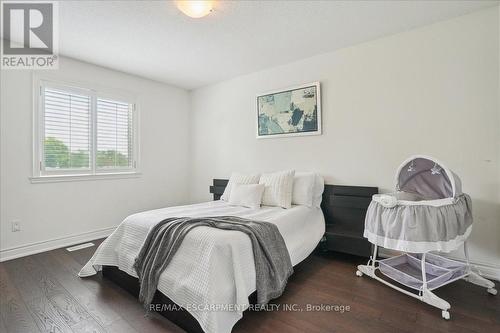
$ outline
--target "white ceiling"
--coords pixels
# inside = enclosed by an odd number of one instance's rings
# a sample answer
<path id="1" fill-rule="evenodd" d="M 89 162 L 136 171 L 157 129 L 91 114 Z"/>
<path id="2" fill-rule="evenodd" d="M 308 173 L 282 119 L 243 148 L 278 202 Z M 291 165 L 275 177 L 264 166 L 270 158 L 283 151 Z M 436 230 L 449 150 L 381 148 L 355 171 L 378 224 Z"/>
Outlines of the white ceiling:
<path id="1" fill-rule="evenodd" d="M 496 1 L 447 1 L 218 1 L 214 12 L 203 19 L 192 19 L 178 11 L 174 2 L 164 1 L 66 1 L 60 3 L 60 53 L 70 57 L 189 89 L 196 88 L 244 74 L 308 57 L 460 15 L 489 6 L 497 5 Z"/>

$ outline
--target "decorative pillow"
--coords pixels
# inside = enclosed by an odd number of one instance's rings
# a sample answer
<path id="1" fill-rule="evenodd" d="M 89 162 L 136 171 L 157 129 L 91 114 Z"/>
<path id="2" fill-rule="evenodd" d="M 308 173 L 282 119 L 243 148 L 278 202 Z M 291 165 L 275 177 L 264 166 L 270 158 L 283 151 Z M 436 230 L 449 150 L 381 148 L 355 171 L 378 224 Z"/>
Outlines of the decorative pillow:
<path id="1" fill-rule="evenodd" d="M 241 206 L 256 209 L 260 208 L 261 202 L 265 187 L 263 184 L 233 184 L 230 197 L 228 203 L 231 205 Z"/>
<path id="2" fill-rule="evenodd" d="M 295 171 L 292 170 L 273 173 L 262 174 L 260 178 L 259 184 L 265 184 L 265 190 L 262 199 L 262 204 L 269 206 L 276 206 L 284 208 L 291 208 L 293 183 Z"/>
<path id="3" fill-rule="evenodd" d="M 226 187 L 222 196 L 221 195 L 221 200 L 228 202 L 230 198 L 230 194 L 232 189 L 233 184 L 257 184 L 259 183 L 260 175 L 258 174 L 244 174 L 236 172 L 233 172 L 230 177 L 229 181 Z"/>
<path id="4" fill-rule="evenodd" d="M 315 181 L 313 193 L 313 203 L 312 201 L 313 207 L 321 208 L 320 207 L 322 201 L 322 197 L 324 190 L 324 180 L 322 176 L 316 173 L 315 174 Z"/>
<path id="5" fill-rule="evenodd" d="M 292 195 L 292 204 L 297 205 L 304 205 L 308 207 L 312 207 L 313 203 L 313 194 L 315 182 L 315 177 L 316 175 L 312 172 L 297 172 L 294 177 Z"/>

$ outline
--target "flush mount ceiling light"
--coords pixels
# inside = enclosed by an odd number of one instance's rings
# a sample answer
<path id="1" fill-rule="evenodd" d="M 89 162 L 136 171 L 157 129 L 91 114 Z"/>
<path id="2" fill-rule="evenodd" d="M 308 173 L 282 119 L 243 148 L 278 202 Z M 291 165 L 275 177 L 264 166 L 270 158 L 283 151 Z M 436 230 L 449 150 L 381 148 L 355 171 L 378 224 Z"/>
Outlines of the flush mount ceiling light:
<path id="1" fill-rule="evenodd" d="M 181 0 L 176 2 L 177 4 L 177 8 L 181 11 L 186 15 L 193 18 L 199 18 L 203 17 L 207 15 L 213 11 L 214 1 L 210 0 L 199 0 L 195 1 L 185 0 Z"/>

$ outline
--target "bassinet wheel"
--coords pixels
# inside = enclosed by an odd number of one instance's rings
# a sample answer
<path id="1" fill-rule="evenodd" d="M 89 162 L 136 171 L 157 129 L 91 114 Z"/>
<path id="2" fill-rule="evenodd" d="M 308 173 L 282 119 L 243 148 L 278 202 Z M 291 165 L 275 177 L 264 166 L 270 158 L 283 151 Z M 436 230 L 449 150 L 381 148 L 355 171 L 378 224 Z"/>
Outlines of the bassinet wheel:
<path id="1" fill-rule="evenodd" d="M 442 318 L 446 320 L 449 320 L 450 318 L 450 314 L 447 310 L 443 310 L 442 313 Z"/>
<path id="2" fill-rule="evenodd" d="M 493 288 L 489 288 L 488 290 L 487 288 L 487 292 L 491 294 L 492 295 L 497 295 L 497 289 Z"/>
<path id="3" fill-rule="evenodd" d="M 363 276 L 363 273 L 361 271 L 357 270 L 356 272 L 356 276 L 361 277 Z"/>

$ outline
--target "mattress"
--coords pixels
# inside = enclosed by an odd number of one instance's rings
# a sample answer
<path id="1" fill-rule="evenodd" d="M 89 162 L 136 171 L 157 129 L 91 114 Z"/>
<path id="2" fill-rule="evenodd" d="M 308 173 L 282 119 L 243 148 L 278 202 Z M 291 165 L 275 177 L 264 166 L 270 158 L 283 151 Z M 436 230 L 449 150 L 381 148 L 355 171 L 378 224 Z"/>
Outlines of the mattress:
<path id="1" fill-rule="evenodd" d="M 251 242 L 248 236 L 238 231 L 224 230 L 207 227 L 199 227 L 192 230 L 186 237 L 171 262 L 159 278 L 158 290 L 191 313 L 206 333 L 214 332 L 223 333 L 230 332 L 235 323 L 242 317 L 243 312 L 248 306 L 248 296 L 256 290 L 255 267 Z M 324 216 L 320 208 L 301 206 L 284 209 L 277 207 L 263 207 L 256 209 L 232 206 L 223 201 L 212 201 L 198 204 L 165 208 L 138 213 L 128 216 L 117 228 L 98 248 L 92 257 L 79 274 L 82 277 L 93 275 L 104 265 L 117 267 L 131 276 L 137 277 L 133 264 L 150 229 L 165 218 L 174 217 L 234 216 L 274 223 L 282 235 L 288 250 L 293 265 L 300 263 L 314 250 L 325 232 Z"/>

